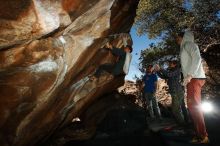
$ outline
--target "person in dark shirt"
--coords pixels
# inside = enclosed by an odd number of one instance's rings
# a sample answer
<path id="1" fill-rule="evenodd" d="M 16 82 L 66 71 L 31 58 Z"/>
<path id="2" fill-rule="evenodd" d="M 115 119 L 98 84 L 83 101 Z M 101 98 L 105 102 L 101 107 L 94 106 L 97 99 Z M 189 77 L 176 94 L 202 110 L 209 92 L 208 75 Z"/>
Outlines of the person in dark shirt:
<path id="1" fill-rule="evenodd" d="M 153 72 L 153 67 L 152 65 L 148 65 L 146 72 L 146 73 L 143 78 L 144 86 L 144 95 L 146 102 L 149 113 L 151 118 L 155 118 L 155 114 L 158 119 L 161 119 L 161 115 L 159 107 L 155 96 L 157 87 L 157 83 L 158 79 L 157 75 L 154 73 Z"/>
<path id="2" fill-rule="evenodd" d="M 184 125 L 185 125 L 184 117 L 182 111 L 181 106 L 185 103 L 181 103 L 184 102 L 184 88 L 181 83 L 181 71 L 177 64 L 177 60 L 170 60 L 169 62 L 169 66 L 167 70 L 160 69 L 159 65 L 155 65 L 155 71 L 157 71 L 157 75 L 161 78 L 167 80 L 167 83 L 169 87 L 169 92 L 172 98 L 172 111 L 175 118 L 178 123 L 179 124 L 183 126 Z"/>
<path id="3" fill-rule="evenodd" d="M 111 51 L 111 52 L 113 55 L 118 57 L 118 59 L 116 63 L 114 64 L 109 64 L 111 63 L 101 65 L 96 71 L 93 77 L 90 78 L 93 80 L 97 79 L 101 75 L 103 71 L 105 71 L 109 73 L 113 76 L 117 76 L 118 75 L 123 74 L 125 75 L 126 73 L 124 69 L 124 66 L 126 61 L 126 57 L 128 57 L 125 55 L 131 55 L 132 50 L 133 50 L 131 46 L 127 45 L 122 49 L 117 48 L 113 47 L 110 43 L 107 43 L 106 46 L 109 51 Z M 130 61 L 129 62 L 130 64 Z"/>

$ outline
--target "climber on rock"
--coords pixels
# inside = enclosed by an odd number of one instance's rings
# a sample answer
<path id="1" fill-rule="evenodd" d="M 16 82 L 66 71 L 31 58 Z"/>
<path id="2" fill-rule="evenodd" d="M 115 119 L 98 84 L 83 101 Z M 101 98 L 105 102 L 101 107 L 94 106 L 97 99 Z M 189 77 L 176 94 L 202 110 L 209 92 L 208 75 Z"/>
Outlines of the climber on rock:
<path id="1" fill-rule="evenodd" d="M 113 55 L 118 57 L 117 62 L 114 64 L 109 64 L 111 63 L 101 65 L 96 71 L 92 77 L 89 79 L 94 80 L 95 80 L 105 71 L 109 73 L 110 73 L 112 78 L 115 76 L 120 75 L 124 75 L 128 73 L 131 60 L 132 56 L 131 53 L 133 49 L 132 48 L 130 45 L 127 45 L 127 37 L 124 37 L 123 42 L 124 46 L 123 49 L 116 48 L 112 46 L 113 45 L 108 42 L 106 45 L 106 49 L 108 49 Z"/>

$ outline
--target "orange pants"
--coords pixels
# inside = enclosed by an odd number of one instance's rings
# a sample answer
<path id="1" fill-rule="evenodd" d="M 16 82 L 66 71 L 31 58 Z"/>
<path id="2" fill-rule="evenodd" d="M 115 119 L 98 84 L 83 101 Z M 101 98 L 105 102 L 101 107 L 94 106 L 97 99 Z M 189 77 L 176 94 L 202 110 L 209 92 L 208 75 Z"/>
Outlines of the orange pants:
<path id="1" fill-rule="evenodd" d="M 208 136 L 206 129 L 205 123 L 204 121 L 203 112 L 202 112 L 200 107 L 201 103 L 201 89 L 204 84 L 205 84 L 205 80 L 199 79 L 193 79 L 188 83 L 187 88 L 187 103 L 189 110 L 190 113 L 194 124 L 196 133 L 198 137 L 202 138 L 206 136 Z"/>

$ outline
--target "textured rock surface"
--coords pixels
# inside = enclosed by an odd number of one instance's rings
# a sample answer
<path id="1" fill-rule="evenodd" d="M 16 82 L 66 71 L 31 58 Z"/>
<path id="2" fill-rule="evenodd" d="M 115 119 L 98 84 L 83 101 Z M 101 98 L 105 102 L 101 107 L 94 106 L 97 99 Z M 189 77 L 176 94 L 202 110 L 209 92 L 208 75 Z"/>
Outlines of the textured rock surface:
<path id="1" fill-rule="evenodd" d="M 144 96 L 142 92 L 143 92 L 143 87 L 142 80 L 140 80 L 136 82 L 129 81 L 125 81 L 125 84 L 118 89 L 120 93 L 127 95 L 135 95 L 136 97 L 136 103 L 137 103 L 141 106 L 145 106 L 143 105 L 142 105 L 144 101 L 145 100 L 143 96 Z M 156 94 L 156 97 L 159 102 L 160 103 L 164 106 L 170 106 L 171 104 L 171 97 L 168 92 L 168 86 L 165 80 L 161 79 L 159 79 L 158 82 L 158 86 Z"/>
<path id="2" fill-rule="evenodd" d="M 61 131 L 53 136 L 52 140 L 50 139 L 47 144 L 48 145 L 56 146 L 60 146 L 68 142 L 68 141 L 85 140 L 97 139 L 99 137 L 106 136 L 111 139 L 110 137 L 117 137 L 129 135 L 134 135 L 136 136 L 142 134 L 143 129 L 147 129 L 146 113 L 144 109 L 134 103 L 133 99 L 136 98 L 132 95 L 127 96 L 116 93 L 112 94 L 104 95 L 101 99 L 97 99 L 95 103 L 89 106 L 88 110 L 85 111 L 82 117 L 80 117 L 80 121 L 76 121 L 71 124 L 66 128 Z M 72 145 L 74 144 L 69 144 Z"/>
<path id="3" fill-rule="evenodd" d="M 207 79 L 206 81 L 205 88 L 204 92 L 206 97 L 211 98 L 219 98 L 220 96 L 220 50 L 220 44 L 216 44 L 209 47 L 206 52 L 203 53 L 203 56 L 206 62 L 205 67 Z"/>
<path id="4" fill-rule="evenodd" d="M 13 145 L 19 146 L 34 145 L 38 142 L 46 139 L 57 130 L 70 123 L 75 117 L 79 117 L 98 97 L 107 92 L 110 92 L 123 84 L 123 77 L 109 78 L 108 74 L 103 75 L 96 84 L 88 80 L 87 76 L 93 73 L 96 68 L 101 64 L 108 62 L 113 62 L 117 59 L 107 52 L 99 49 L 106 43 L 106 39 L 110 35 L 129 32 L 134 19 L 138 0 L 131 0 L 127 1 L 119 0 L 93 0 L 89 1 L 81 0 L 61 0 L 57 1 L 51 0 L 23 0 L 19 1 L 15 0 L 7 1 L 0 0 L 0 80 L 0 145 L 4 146 Z M 120 34 L 112 38 L 115 46 L 122 46 Z M 127 43 L 131 44 L 132 40 Z"/>

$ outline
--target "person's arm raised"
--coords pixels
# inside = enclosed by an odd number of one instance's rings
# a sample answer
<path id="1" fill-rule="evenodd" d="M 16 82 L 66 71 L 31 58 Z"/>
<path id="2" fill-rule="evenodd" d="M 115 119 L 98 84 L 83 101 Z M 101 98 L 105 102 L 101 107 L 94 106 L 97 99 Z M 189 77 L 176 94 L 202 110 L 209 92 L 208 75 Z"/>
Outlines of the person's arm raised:
<path id="1" fill-rule="evenodd" d="M 111 45 L 108 41 L 106 44 L 106 47 L 108 47 L 106 48 L 113 49 L 112 43 Z"/>

